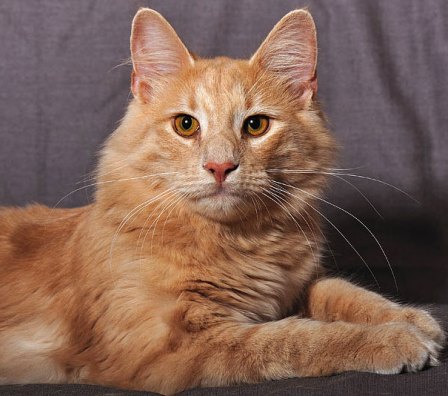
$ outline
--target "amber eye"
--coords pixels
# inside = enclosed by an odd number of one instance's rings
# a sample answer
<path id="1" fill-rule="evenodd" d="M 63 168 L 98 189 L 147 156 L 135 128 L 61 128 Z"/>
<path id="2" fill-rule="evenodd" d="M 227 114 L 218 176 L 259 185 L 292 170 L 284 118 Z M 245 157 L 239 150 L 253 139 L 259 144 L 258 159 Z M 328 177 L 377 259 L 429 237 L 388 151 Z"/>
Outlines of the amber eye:
<path id="1" fill-rule="evenodd" d="M 187 115 L 183 114 L 175 117 L 174 122 L 174 128 L 176 132 L 180 135 L 185 137 L 189 137 L 193 135 L 199 128 L 199 123 L 194 117 Z"/>
<path id="2" fill-rule="evenodd" d="M 262 135 L 268 130 L 269 126 L 269 117 L 262 115 L 255 115 L 247 118 L 244 122 L 243 128 L 245 132 L 252 136 L 257 137 Z"/>

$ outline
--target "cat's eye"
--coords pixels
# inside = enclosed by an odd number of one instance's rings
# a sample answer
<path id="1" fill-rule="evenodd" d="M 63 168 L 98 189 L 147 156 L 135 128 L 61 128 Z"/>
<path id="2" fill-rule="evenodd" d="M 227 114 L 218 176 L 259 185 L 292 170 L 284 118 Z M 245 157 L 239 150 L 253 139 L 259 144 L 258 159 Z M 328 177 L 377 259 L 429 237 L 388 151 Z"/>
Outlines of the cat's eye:
<path id="1" fill-rule="evenodd" d="M 262 135 L 268 131 L 270 124 L 269 117 L 262 115 L 255 115 L 249 117 L 244 121 L 243 128 L 244 132 L 245 132 L 251 136 L 257 137 Z"/>
<path id="2" fill-rule="evenodd" d="M 189 137 L 199 130 L 199 123 L 193 116 L 182 114 L 175 117 L 173 122 L 173 126 L 176 132 L 180 135 L 184 137 Z"/>

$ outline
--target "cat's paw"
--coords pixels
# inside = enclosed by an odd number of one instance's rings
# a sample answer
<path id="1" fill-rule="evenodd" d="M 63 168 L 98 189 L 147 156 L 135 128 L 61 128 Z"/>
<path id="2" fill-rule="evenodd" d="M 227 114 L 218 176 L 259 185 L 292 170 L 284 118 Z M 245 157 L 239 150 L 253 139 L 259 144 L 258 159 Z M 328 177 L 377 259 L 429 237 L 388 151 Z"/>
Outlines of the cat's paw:
<path id="1" fill-rule="evenodd" d="M 446 340 L 446 335 L 445 333 L 439 324 L 428 312 L 424 310 L 411 307 L 405 307 L 400 310 L 400 315 L 399 313 L 400 320 L 411 324 L 418 328 L 424 335 L 442 347 L 445 346 Z"/>
<path id="2" fill-rule="evenodd" d="M 441 348 L 440 344 L 423 334 L 419 329 L 412 325 L 398 322 L 391 322 L 382 325 L 374 326 L 373 332 L 366 343 L 358 351 L 371 365 L 367 371 L 372 371 L 379 374 L 396 374 L 402 372 L 413 372 L 421 370 L 426 366 L 434 366 L 438 365 L 438 358 Z"/>

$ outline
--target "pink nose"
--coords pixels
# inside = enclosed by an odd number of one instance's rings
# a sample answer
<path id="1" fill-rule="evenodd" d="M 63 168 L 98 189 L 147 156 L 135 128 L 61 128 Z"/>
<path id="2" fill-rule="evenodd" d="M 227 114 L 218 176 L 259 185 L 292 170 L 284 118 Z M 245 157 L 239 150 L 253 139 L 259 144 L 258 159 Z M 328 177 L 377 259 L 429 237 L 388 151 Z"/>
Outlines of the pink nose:
<path id="1" fill-rule="evenodd" d="M 204 169 L 208 170 L 211 174 L 212 173 L 215 179 L 218 184 L 222 184 L 223 182 L 226 178 L 228 174 L 238 168 L 238 164 L 234 164 L 233 162 L 227 162 L 219 164 L 214 162 L 206 162 L 208 163 L 204 164 Z"/>

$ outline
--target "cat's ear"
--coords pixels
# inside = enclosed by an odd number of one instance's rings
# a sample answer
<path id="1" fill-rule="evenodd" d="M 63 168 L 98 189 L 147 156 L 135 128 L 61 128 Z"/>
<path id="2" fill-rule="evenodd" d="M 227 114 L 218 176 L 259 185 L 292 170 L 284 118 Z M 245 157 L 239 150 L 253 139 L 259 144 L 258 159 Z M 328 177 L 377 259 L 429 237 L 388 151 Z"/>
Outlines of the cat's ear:
<path id="1" fill-rule="evenodd" d="M 150 100 L 152 92 L 159 82 L 168 76 L 177 73 L 183 68 L 194 63 L 193 59 L 185 46 L 169 23 L 156 11 L 147 8 L 143 8 L 138 11 L 133 20 L 130 42 L 132 63 L 133 67 L 131 88 L 134 96 L 146 102 Z"/>
<path id="2" fill-rule="evenodd" d="M 272 30 L 251 59 L 250 62 L 260 68 L 261 72 L 266 71 L 270 72 L 277 78 L 284 80 L 291 88 L 294 94 L 304 100 L 310 100 L 315 94 L 317 90 L 317 79 L 316 75 L 317 57 L 317 41 L 315 24 L 311 15 L 307 10 L 295 10 L 284 16 L 276 25 Z"/>

